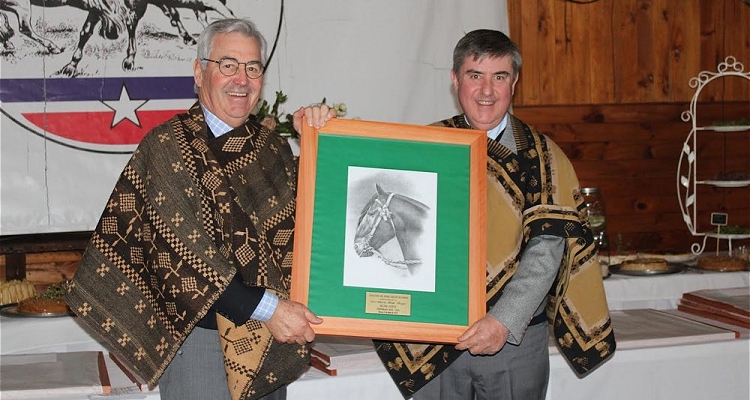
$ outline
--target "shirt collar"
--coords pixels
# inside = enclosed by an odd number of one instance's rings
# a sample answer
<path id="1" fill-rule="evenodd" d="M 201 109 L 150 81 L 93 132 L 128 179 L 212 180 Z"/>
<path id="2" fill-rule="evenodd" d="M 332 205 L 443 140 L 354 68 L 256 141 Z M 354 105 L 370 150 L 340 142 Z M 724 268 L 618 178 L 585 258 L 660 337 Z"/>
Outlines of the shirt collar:
<path id="1" fill-rule="evenodd" d="M 504 117 L 499 124 L 495 127 L 487 131 L 487 136 L 492 139 L 494 140 L 498 140 L 498 138 L 502 133 L 505 129 L 508 123 L 508 119 L 509 119 L 507 112 Z"/>
<path id="2" fill-rule="evenodd" d="M 214 114 L 201 104 L 207 126 L 210 130 L 213 135 L 217 138 L 222 135 L 232 130 L 233 128 L 220 119 Z"/>

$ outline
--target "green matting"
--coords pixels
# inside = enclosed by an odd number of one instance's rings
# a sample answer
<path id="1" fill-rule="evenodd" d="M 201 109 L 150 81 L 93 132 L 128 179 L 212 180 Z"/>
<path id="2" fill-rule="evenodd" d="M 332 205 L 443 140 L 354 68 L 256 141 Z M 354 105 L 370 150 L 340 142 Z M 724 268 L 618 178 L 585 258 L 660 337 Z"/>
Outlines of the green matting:
<path id="1" fill-rule="evenodd" d="M 468 282 L 469 234 L 470 146 L 463 145 L 336 135 L 321 132 L 318 137 L 317 169 L 316 174 L 308 305 L 317 315 L 346 318 L 371 319 L 466 326 L 468 322 Z M 438 174 L 437 193 L 436 281 L 434 293 L 427 292 L 353 287 L 343 286 L 348 170 L 349 166 L 432 172 Z M 364 313 L 365 295 L 369 292 L 407 294 L 411 295 L 411 316 L 368 314 Z"/>

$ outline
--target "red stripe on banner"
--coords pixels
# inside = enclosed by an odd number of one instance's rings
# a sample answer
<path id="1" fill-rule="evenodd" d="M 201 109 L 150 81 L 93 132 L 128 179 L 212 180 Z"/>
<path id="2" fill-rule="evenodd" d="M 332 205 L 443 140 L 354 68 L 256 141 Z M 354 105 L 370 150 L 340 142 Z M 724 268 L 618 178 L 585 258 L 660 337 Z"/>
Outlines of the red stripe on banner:
<path id="1" fill-rule="evenodd" d="M 141 125 L 140 127 L 128 119 L 124 119 L 111 128 L 111 124 L 114 116 L 114 111 L 101 112 L 27 113 L 22 114 L 30 123 L 47 132 L 68 139 L 86 143 L 110 145 L 137 145 L 147 132 L 183 110 L 156 110 L 154 111 L 135 111 Z"/>

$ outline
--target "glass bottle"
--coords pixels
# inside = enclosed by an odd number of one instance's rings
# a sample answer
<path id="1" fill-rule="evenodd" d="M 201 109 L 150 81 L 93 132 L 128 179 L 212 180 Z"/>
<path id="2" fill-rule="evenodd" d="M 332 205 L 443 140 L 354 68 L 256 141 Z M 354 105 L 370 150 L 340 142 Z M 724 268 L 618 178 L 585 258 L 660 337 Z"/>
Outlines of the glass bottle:
<path id="1" fill-rule="evenodd" d="M 595 240 L 599 251 L 599 262 L 605 266 L 609 266 L 610 248 L 608 238 L 606 231 L 606 210 L 604 201 L 599 188 L 593 187 L 586 187 L 581 189 L 582 196 L 587 207 L 587 217 Z"/>

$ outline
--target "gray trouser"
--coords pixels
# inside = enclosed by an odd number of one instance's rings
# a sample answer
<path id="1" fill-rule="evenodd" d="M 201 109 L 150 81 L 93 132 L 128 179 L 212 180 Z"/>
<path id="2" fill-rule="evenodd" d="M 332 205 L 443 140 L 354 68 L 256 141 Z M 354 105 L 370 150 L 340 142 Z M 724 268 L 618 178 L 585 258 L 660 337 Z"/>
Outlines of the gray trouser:
<path id="1" fill-rule="evenodd" d="M 544 400 L 549 377 L 548 324 L 542 323 L 529 327 L 520 345 L 516 346 L 507 343 L 497 354 L 490 356 L 473 356 L 467 352 L 461 355 L 451 366 L 412 396 L 414 400 L 534 400 Z"/>
<path id="2" fill-rule="evenodd" d="M 189 335 L 159 380 L 159 392 L 162 400 L 231 400 L 223 362 L 223 357 L 217 331 L 196 327 Z M 286 400 L 286 385 L 263 397 L 262 400 Z"/>

